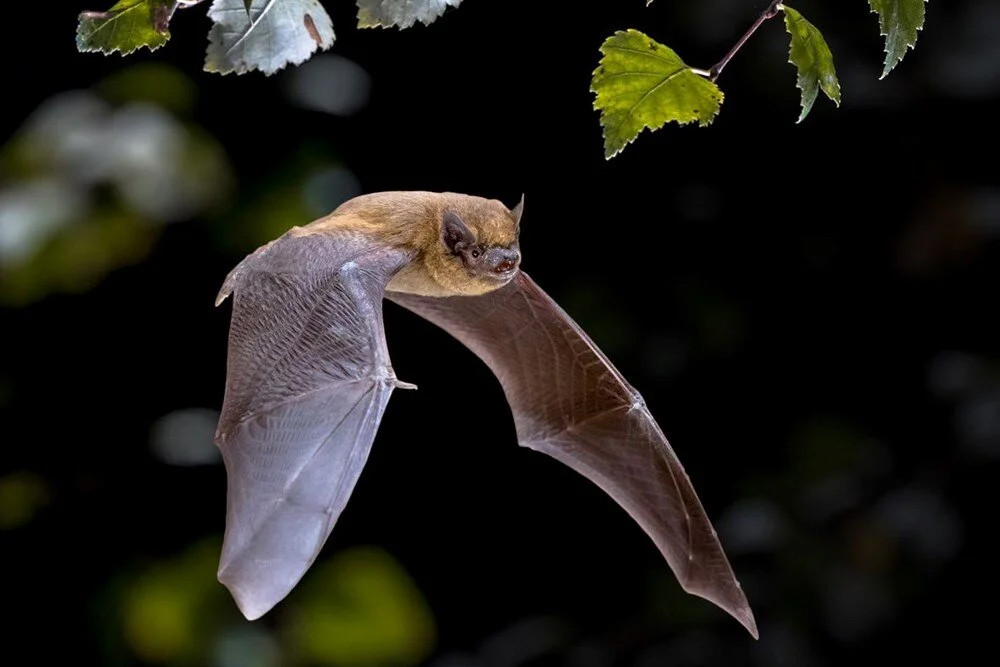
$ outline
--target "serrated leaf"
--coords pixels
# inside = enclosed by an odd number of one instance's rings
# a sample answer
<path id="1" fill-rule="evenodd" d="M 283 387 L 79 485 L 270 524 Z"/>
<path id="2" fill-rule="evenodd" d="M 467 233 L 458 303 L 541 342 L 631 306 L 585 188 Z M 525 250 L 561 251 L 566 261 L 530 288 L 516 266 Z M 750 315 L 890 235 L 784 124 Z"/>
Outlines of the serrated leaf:
<path id="1" fill-rule="evenodd" d="M 441 16 L 448 7 L 457 7 L 462 0 L 357 0 L 358 14 L 358 28 L 387 27 L 409 28 L 419 21 L 428 25 Z"/>
<path id="2" fill-rule="evenodd" d="M 335 37 L 331 20 L 318 0 L 252 0 L 249 11 L 245 7 L 244 0 L 214 0 L 208 13 L 214 24 L 209 34 L 209 43 L 204 70 L 225 74 L 233 72 L 240 74 L 256 69 L 268 76 L 290 64 L 296 65 L 305 61 L 318 49 L 327 49 L 333 44 Z"/>
<path id="3" fill-rule="evenodd" d="M 152 51 L 164 45 L 170 37 L 169 22 L 178 3 L 174 0 L 121 0 L 105 12 L 85 11 L 80 14 L 76 40 L 78 50 L 82 52 L 98 51 L 107 54 L 116 52 L 126 55 L 144 46 Z"/>
<path id="4" fill-rule="evenodd" d="M 797 122 L 801 122 L 808 115 L 821 89 L 838 107 L 841 100 L 840 88 L 833 61 L 832 54 L 820 31 L 798 12 L 787 5 L 781 5 L 785 15 L 786 29 L 790 36 L 790 47 L 789 62 L 796 66 L 798 72 L 797 85 L 801 91 L 801 113 Z"/>
<path id="5" fill-rule="evenodd" d="M 715 84 L 697 73 L 680 59 L 674 51 L 636 30 L 618 31 L 599 47 L 603 56 L 593 76 L 590 90 L 596 94 L 594 107 L 601 112 L 600 121 L 603 128 L 605 157 L 609 159 L 618 153 L 644 129 L 656 130 L 668 122 L 676 122 L 681 125 L 696 121 L 702 126 L 710 124 L 718 113 L 724 96 Z"/>
<path id="6" fill-rule="evenodd" d="M 886 38 L 884 69 L 880 78 L 884 78 L 904 57 L 908 48 L 914 48 L 919 32 L 923 27 L 925 18 L 925 0 L 869 0 L 870 8 L 879 15 L 880 34 Z"/>

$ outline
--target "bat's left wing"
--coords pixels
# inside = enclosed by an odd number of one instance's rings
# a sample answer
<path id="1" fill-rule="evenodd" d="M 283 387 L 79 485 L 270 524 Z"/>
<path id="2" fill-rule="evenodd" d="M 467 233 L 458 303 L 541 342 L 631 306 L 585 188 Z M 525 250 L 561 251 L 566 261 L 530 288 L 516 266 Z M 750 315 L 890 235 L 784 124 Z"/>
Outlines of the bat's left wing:
<path id="1" fill-rule="evenodd" d="M 228 482 L 226 530 L 218 577 L 230 590 L 244 614 L 252 620 L 266 612 L 293 588 L 318 554 L 351 493 L 365 463 L 383 411 L 393 388 L 398 385 L 389 361 L 383 330 L 381 304 L 386 283 L 410 258 L 406 252 L 385 247 L 355 234 L 323 234 L 305 235 L 288 234 L 247 257 L 227 278 L 219 300 L 234 292 L 225 398 L 216 438 L 225 460 Z"/>
<path id="2" fill-rule="evenodd" d="M 503 288 L 479 297 L 430 298 L 387 291 L 386 297 L 442 327 L 484 360 L 498 377 L 512 409 L 520 445 L 546 453 L 577 470 L 614 498 L 652 538 L 685 590 L 712 601 L 731 614 L 756 638 L 757 630 L 751 609 L 684 469 L 642 399 L 573 320 L 522 271 Z"/>

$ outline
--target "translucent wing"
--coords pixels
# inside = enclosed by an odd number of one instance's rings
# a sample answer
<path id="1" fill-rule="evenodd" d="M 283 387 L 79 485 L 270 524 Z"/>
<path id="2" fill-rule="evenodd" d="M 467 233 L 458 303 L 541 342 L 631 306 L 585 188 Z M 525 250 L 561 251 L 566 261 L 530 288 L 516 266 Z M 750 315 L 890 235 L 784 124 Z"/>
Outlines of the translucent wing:
<path id="1" fill-rule="evenodd" d="M 570 317 L 523 272 L 502 289 L 482 296 L 435 299 L 390 292 L 385 296 L 445 329 L 485 361 L 500 380 L 513 413 L 520 444 L 553 456 L 587 477 L 615 499 L 652 538 L 686 591 L 710 600 L 735 617 L 756 638 L 757 629 L 750 607 L 685 471 L 639 395 Z"/>
<path id="2" fill-rule="evenodd" d="M 219 300 L 234 292 L 234 307 L 230 332 L 226 393 L 216 439 L 224 457 L 228 480 L 227 519 L 219 576 L 249 620 L 261 616 L 289 593 L 315 559 L 345 505 L 365 464 L 380 419 L 396 380 L 389 362 L 383 331 L 381 304 L 386 283 L 410 259 L 404 252 L 377 247 L 355 235 L 286 235 L 245 259 L 228 277 Z"/>

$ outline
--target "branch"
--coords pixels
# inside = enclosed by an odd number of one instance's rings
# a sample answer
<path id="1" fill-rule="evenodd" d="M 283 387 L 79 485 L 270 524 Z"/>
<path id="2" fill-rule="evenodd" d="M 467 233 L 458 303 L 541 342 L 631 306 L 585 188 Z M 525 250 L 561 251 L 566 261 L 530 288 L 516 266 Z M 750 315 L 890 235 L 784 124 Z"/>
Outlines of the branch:
<path id="1" fill-rule="evenodd" d="M 748 40 L 764 22 L 774 17 L 779 13 L 781 6 L 781 0 L 772 0 L 768 7 L 764 10 L 747 31 L 724 57 L 708 71 L 700 70 L 694 70 L 698 73 L 708 77 L 710 81 L 715 82 L 720 75 L 723 69 Z"/>

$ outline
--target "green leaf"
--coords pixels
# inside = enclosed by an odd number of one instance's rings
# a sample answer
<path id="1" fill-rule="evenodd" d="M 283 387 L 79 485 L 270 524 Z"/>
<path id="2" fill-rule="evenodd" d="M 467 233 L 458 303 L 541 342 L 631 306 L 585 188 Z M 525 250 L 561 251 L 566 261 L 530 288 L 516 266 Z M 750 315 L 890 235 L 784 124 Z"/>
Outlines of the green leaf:
<path id="1" fill-rule="evenodd" d="M 795 65 L 798 71 L 797 87 L 801 88 L 801 113 L 797 122 L 801 122 L 809 113 L 818 95 L 820 88 L 838 107 L 841 100 L 840 86 L 836 73 L 831 52 L 819 30 L 805 19 L 800 13 L 786 5 L 781 5 L 785 15 L 786 28 L 790 36 L 790 51 L 789 62 Z"/>
<path id="2" fill-rule="evenodd" d="M 412 579 L 397 560 L 381 549 L 374 547 L 356 547 L 336 553 L 323 562 L 317 563 L 287 604 L 288 633 L 284 634 L 291 664 L 369 667 L 418 665 L 425 661 L 434 648 L 436 632 L 433 616 L 428 604 Z"/>
<path id="3" fill-rule="evenodd" d="M 126 55 L 144 46 L 152 51 L 164 45 L 170 37 L 169 22 L 178 4 L 176 0 L 121 0 L 106 12 L 85 11 L 80 14 L 77 32 L 77 49 L 82 52 L 98 51 L 107 54 L 117 52 Z"/>
<path id="4" fill-rule="evenodd" d="M 207 13 L 214 23 L 209 35 L 209 43 L 204 70 L 225 74 L 233 72 L 240 74 L 256 69 L 268 76 L 290 64 L 300 64 L 309 58 L 317 49 L 324 50 L 333 44 L 335 37 L 331 20 L 318 0 L 252 0 L 249 11 L 245 9 L 245 0 L 215 0 Z"/>
<path id="5" fill-rule="evenodd" d="M 358 28 L 386 27 L 410 28 L 418 21 L 428 25 L 441 16 L 448 7 L 457 7 L 462 0 L 357 0 L 358 12 Z"/>
<path id="6" fill-rule="evenodd" d="M 605 157 L 609 159 L 617 154 L 645 128 L 656 130 L 671 121 L 682 125 L 696 121 L 702 126 L 710 124 L 718 113 L 724 96 L 716 85 L 685 64 L 674 51 L 636 30 L 618 31 L 599 47 L 603 56 L 593 76 L 590 90 L 596 94 L 594 107 L 601 112 L 600 121 L 603 128 Z"/>
<path id="7" fill-rule="evenodd" d="M 908 48 L 914 48 L 919 32 L 923 27 L 925 18 L 925 0 L 868 0 L 872 11 L 878 13 L 881 35 L 886 37 L 884 69 L 880 78 L 884 78 L 903 58 Z"/>

